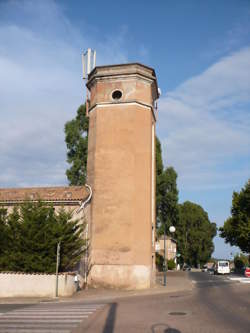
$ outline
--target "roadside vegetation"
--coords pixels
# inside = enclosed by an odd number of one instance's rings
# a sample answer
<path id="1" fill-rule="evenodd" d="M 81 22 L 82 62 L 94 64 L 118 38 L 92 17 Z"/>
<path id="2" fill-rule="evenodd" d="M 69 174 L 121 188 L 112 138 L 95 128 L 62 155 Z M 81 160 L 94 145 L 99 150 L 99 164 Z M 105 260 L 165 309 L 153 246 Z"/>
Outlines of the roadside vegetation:
<path id="1" fill-rule="evenodd" d="M 243 252 L 250 255 L 250 178 L 240 192 L 234 192 L 233 195 L 232 201 L 231 216 L 224 223 L 223 227 L 220 228 L 220 236 L 226 240 L 224 241 L 232 246 L 238 246 L 241 250 Z M 248 263 L 250 263 L 250 256 L 248 259 Z"/>
<path id="2" fill-rule="evenodd" d="M 247 267 L 249 263 L 249 259 L 248 256 L 245 255 L 241 253 L 242 254 L 237 254 L 234 258 L 234 262 L 235 272 L 240 273 L 244 273 L 245 268 Z"/>
<path id="3" fill-rule="evenodd" d="M 60 241 L 61 247 L 59 272 L 72 270 L 79 261 L 84 251 L 85 243 L 81 236 L 84 229 L 84 224 L 79 224 L 77 220 L 72 220 L 72 213 L 62 208 L 57 214 L 53 207 L 48 205 L 41 201 L 38 202 L 27 202 L 19 206 L 14 208 L 13 212 L 8 214 L 6 209 L 0 208 L 0 271 L 26 272 L 27 273 L 37 272 L 48 273 L 54 273 L 56 269 L 56 257 L 57 245 Z"/>

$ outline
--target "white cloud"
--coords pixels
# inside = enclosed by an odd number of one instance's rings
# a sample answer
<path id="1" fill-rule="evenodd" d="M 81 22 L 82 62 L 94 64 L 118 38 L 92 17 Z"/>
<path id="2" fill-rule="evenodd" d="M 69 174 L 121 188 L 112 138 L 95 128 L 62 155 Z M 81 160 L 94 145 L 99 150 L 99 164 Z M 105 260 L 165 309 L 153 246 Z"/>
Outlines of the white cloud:
<path id="1" fill-rule="evenodd" d="M 230 187 L 249 178 L 250 160 L 249 150 L 250 142 L 250 78 L 249 74 L 250 62 L 250 48 L 246 48 L 221 59 L 201 74 L 188 80 L 182 84 L 174 91 L 170 92 L 161 98 L 159 109 L 159 120 L 158 125 L 159 135 L 163 143 L 164 160 L 167 165 L 174 165 L 179 175 L 179 183 L 183 189 L 221 188 Z"/>
<path id="2" fill-rule="evenodd" d="M 101 42 L 97 41 L 88 34 L 77 30 L 69 21 L 63 11 L 54 1 L 45 1 L 40 2 L 28 1 L 11 1 L 0 4 L 0 147 L 0 187 L 11 186 L 22 186 L 63 184 L 67 182 L 65 176 L 66 164 L 66 150 L 63 131 L 65 122 L 73 118 L 78 107 L 83 102 L 84 88 L 81 78 L 81 52 L 88 47 L 94 46 L 97 50 L 97 64 L 126 62 L 126 54 L 123 50 L 123 45 L 126 35 L 126 28 L 121 27 L 120 32 L 116 30 L 116 39 L 109 36 L 102 36 Z"/>

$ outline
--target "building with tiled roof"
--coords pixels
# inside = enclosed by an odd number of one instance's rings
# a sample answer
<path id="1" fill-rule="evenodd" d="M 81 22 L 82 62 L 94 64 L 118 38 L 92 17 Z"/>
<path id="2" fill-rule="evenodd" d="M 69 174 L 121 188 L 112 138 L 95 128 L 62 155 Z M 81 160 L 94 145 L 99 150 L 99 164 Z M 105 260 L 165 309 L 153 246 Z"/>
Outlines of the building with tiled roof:
<path id="1" fill-rule="evenodd" d="M 26 201 L 35 201 L 40 200 L 48 202 L 52 202 L 56 205 L 81 205 L 82 201 L 86 199 L 89 195 L 88 191 L 85 186 L 60 186 L 56 187 L 42 187 L 20 188 L 0 188 L 0 206 L 19 204 Z"/>
<path id="2" fill-rule="evenodd" d="M 52 204 L 55 208 L 56 211 L 63 207 L 69 210 L 73 211 L 73 217 L 77 218 L 81 220 L 83 218 L 82 213 L 80 214 L 81 209 L 80 208 L 88 198 L 90 194 L 88 188 L 85 186 L 57 186 L 53 187 L 41 187 L 19 188 L 0 188 L 0 207 L 5 208 L 10 212 L 12 211 L 13 207 L 17 206 L 26 201 L 33 201 L 35 202 L 39 200 Z"/>

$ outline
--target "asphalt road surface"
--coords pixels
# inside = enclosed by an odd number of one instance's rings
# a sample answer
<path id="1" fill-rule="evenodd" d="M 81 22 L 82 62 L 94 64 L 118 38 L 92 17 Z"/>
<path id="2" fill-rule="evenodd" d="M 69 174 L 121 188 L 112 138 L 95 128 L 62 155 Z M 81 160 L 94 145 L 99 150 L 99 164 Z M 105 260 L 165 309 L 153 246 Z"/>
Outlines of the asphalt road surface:
<path id="1" fill-rule="evenodd" d="M 195 288 L 191 291 L 171 294 L 166 294 L 146 296 L 140 296 L 131 298 L 123 299 L 108 305 L 99 313 L 95 320 L 89 321 L 82 332 L 94 333 L 122 333 L 135 332 L 166 333 L 250 333 L 250 285 L 243 285 L 238 282 L 231 282 L 227 277 L 221 276 L 214 276 L 207 273 L 197 272 L 188 272 L 190 279 L 194 281 Z"/>
<path id="2" fill-rule="evenodd" d="M 197 272 L 186 272 L 178 274 L 188 274 L 194 285 L 194 290 L 168 294 L 162 294 L 143 296 L 136 296 L 118 299 L 108 303 L 98 302 L 93 303 L 84 301 L 30 305 L 0 305 L 0 333 L 25 333 L 29 332 L 40 333 L 64 333 L 68 332 L 77 333 L 85 332 L 92 333 L 122 333 L 135 332 L 168 333 L 250 333 L 250 284 L 245 285 L 238 282 L 234 282 L 223 276 L 214 276 L 207 273 Z"/>

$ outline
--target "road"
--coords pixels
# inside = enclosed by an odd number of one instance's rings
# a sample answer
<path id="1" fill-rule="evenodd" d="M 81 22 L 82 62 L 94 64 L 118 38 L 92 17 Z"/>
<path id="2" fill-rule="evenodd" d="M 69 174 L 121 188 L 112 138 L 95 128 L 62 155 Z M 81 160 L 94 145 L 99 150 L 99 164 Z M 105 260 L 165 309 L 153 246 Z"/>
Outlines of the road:
<path id="1" fill-rule="evenodd" d="M 60 302 L 32 304 L 0 304 L 0 333 L 25 333 L 29 332 L 36 333 L 63 333 L 78 332 L 78 329 L 85 320 L 96 312 L 102 310 L 100 309 L 106 305 L 101 303 L 83 302 Z"/>
<path id="2" fill-rule="evenodd" d="M 75 333 L 87 332 L 92 333 L 124 333 L 132 332 L 171 333 L 250 333 L 250 286 L 231 281 L 227 277 L 215 276 L 200 272 L 180 272 L 180 274 L 188 274 L 194 285 L 194 290 L 178 292 L 169 294 L 165 293 L 154 295 L 127 297 L 108 302 L 82 302 L 84 301 L 31 305 L 14 305 L 8 306 L 0 304 L 0 333 L 25 333 L 29 332 L 40 333 L 70 332 Z"/>
<path id="3" fill-rule="evenodd" d="M 171 333 L 250 333 L 250 285 L 243 285 L 239 283 L 233 282 L 222 276 L 215 276 L 200 272 L 188 272 L 190 279 L 193 280 L 195 287 L 192 291 L 170 294 L 153 295 L 122 299 L 107 306 L 101 312 L 96 320 L 91 322 L 86 328 L 86 332 L 91 333 L 124 333 L 130 332 Z"/>

